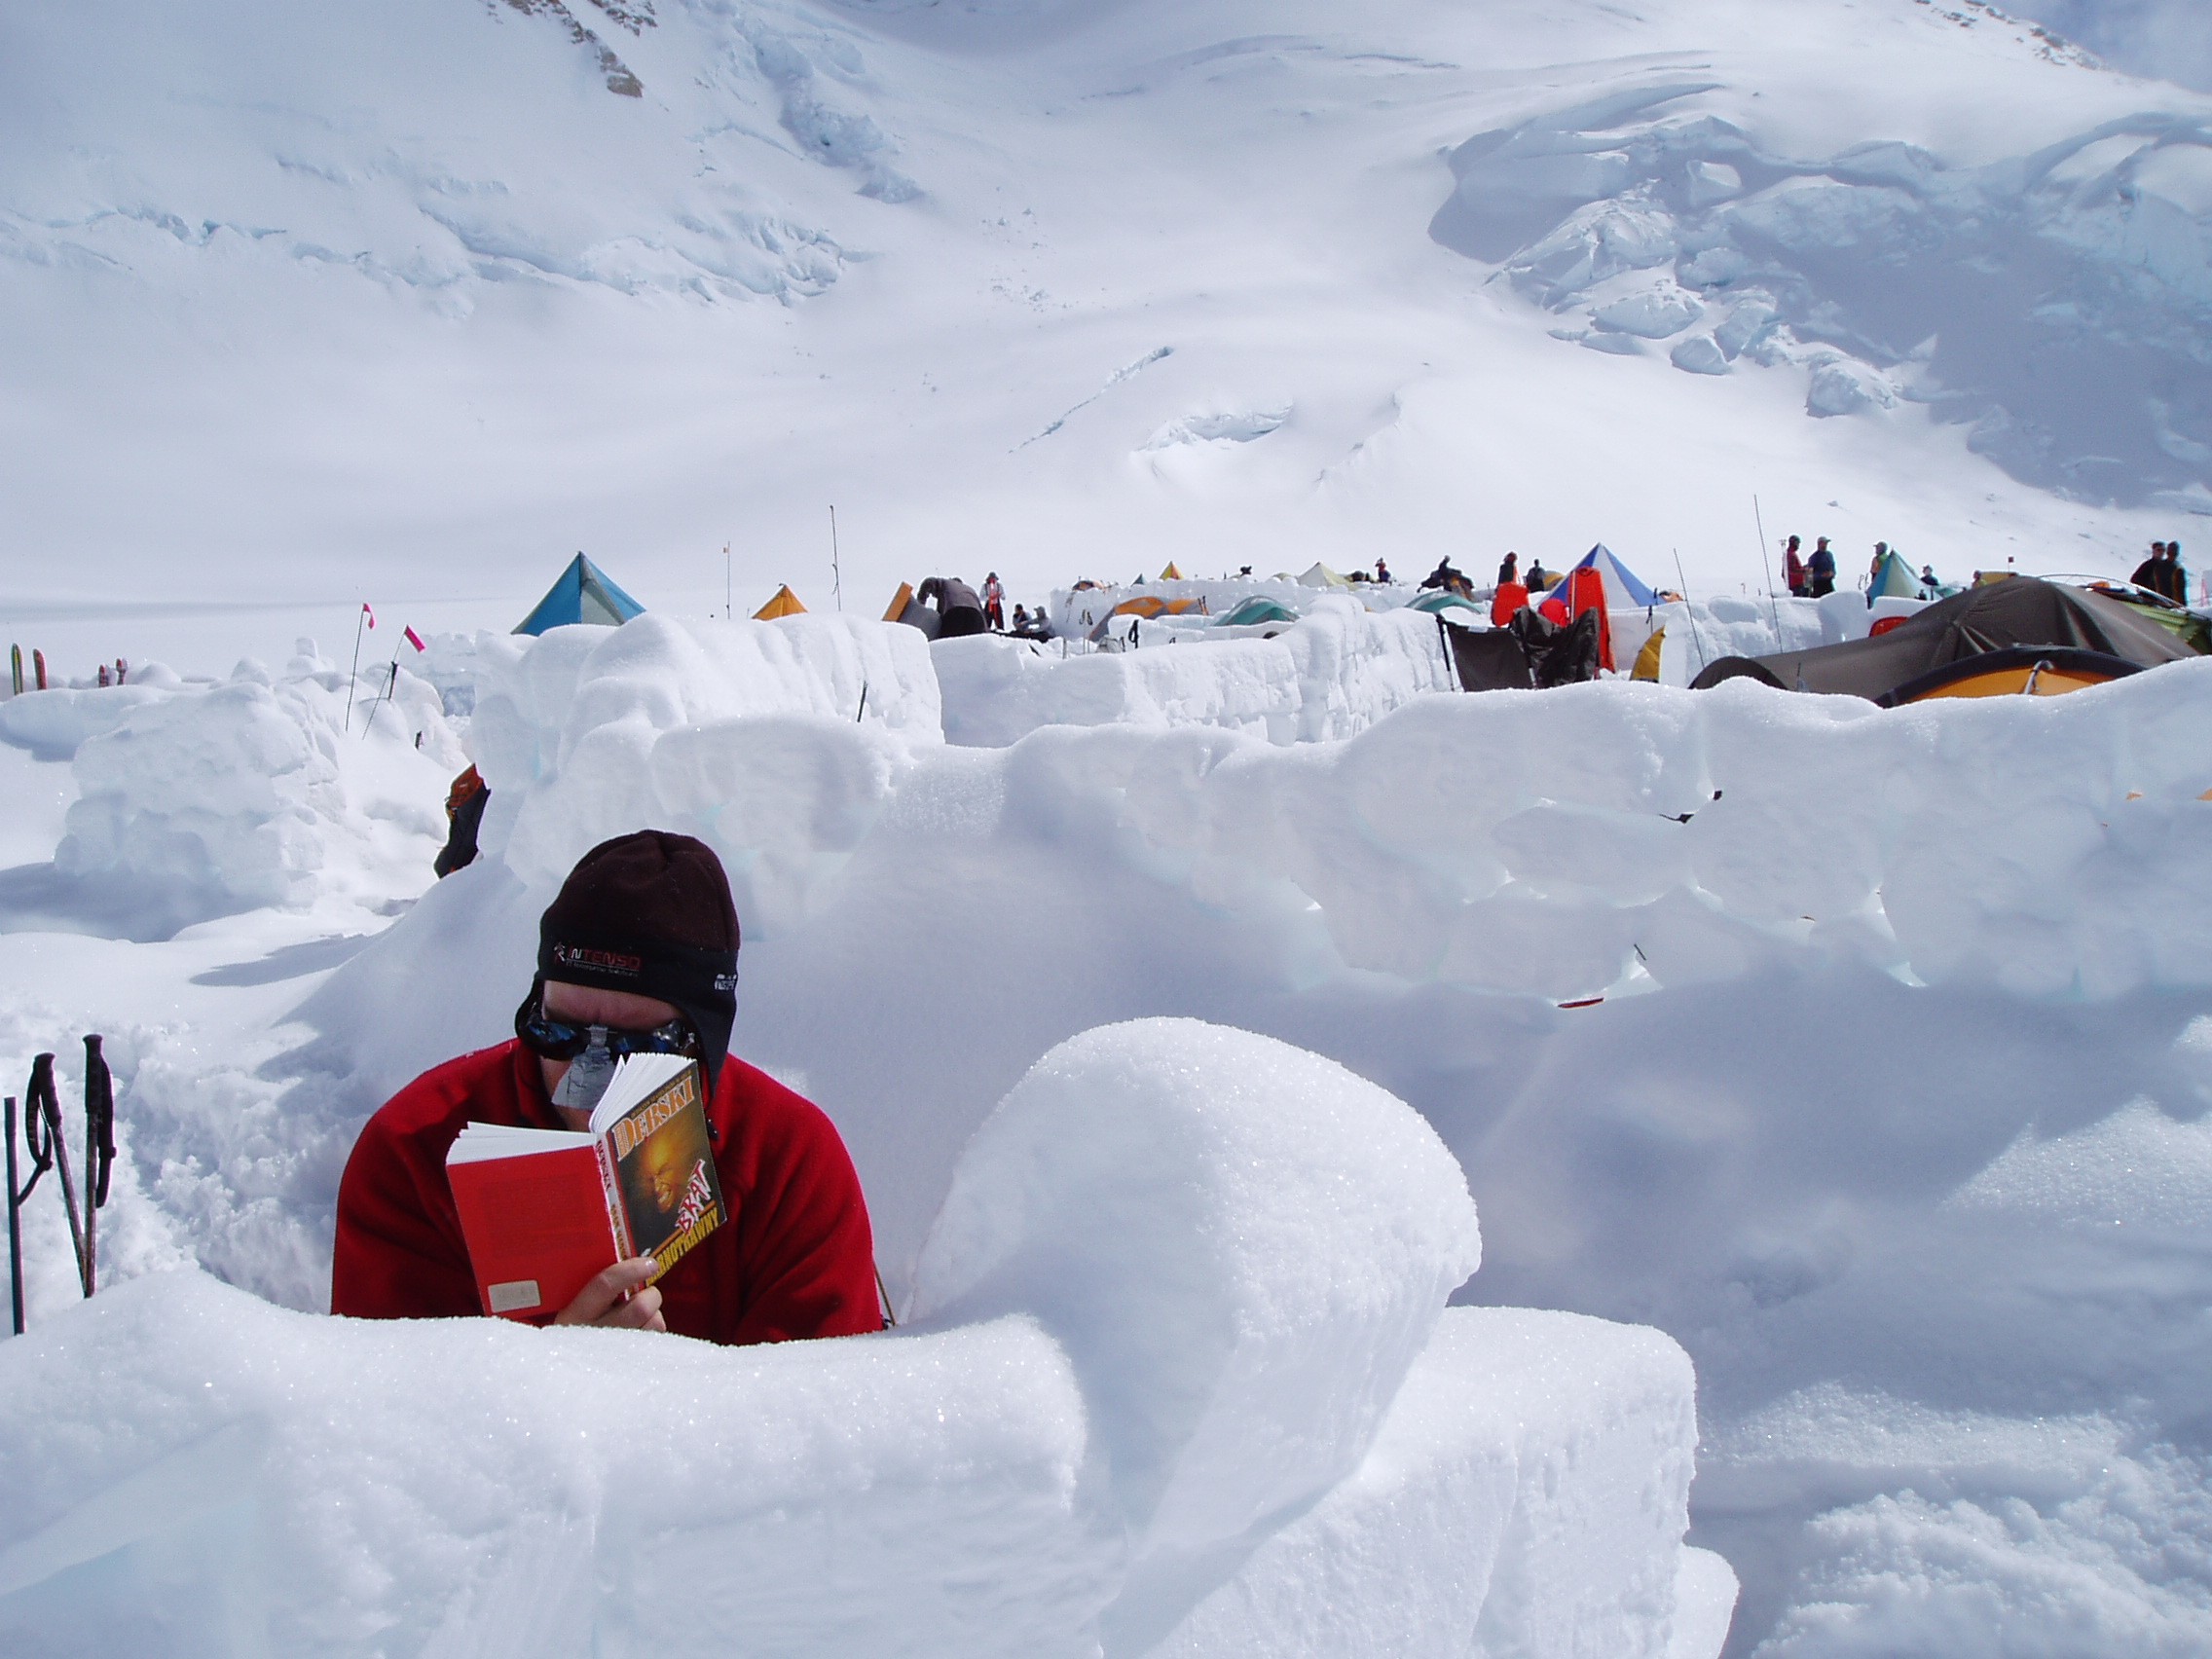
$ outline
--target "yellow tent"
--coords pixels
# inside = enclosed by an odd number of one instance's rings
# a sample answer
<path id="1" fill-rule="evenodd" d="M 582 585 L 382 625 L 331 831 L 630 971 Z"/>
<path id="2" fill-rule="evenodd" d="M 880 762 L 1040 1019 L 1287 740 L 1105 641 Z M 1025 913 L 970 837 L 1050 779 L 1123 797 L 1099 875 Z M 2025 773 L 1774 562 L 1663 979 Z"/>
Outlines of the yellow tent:
<path id="1" fill-rule="evenodd" d="M 1170 561 L 1162 571 L 1160 579 L 1164 580 L 1180 580 L 1184 579 L 1176 564 Z"/>
<path id="2" fill-rule="evenodd" d="M 883 617 L 884 621 L 900 621 L 914 599 L 914 590 L 911 583 L 902 582 Z"/>
<path id="3" fill-rule="evenodd" d="M 1631 673 L 1631 680 L 1657 682 L 1659 675 L 1665 629 L 1663 625 L 1652 633 L 1637 655 Z"/>
<path id="4" fill-rule="evenodd" d="M 775 594 L 755 615 L 755 619 L 767 620 L 804 613 L 806 608 L 788 585 L 781 585 Z"/>

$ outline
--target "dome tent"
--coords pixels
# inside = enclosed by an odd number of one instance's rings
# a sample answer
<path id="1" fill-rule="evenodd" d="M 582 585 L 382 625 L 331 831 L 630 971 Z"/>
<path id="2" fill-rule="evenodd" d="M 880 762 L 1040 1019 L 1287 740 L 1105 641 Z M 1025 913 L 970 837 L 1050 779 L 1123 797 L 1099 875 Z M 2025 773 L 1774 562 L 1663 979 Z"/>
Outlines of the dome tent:
<path id="1" fill-rule="evenodd" d="M 806 608 L 789 585 L 780 585 L 776 593 L 753 617 L 756 620 L 770 620 L 793 615 L 805 613 Z"/>
<path id="2" fill-rule="evenodd" d="M 583 623 L 614 626 L 642 613 L 645 608 L 600 571 L 580 551 L 526 618 L 514 628 L 513 633 L 535 636 L 560 626 Z"/>
<path id="3" fill-rule="evenodd" d="M 2006 674 L 2018 682 L 1992 688 L 2021 690 L 2033 680 L 2044 692 L 2115 678 L 2197 654 L 2172 633 L 2141 618 L 2130 608 L 2095 593 L 2027 576 L 2012 576 L 1931 605 L 1883 634 L 1836 645 L 1756 658 L 1725 657 L 1712 663 L 1692 682 L 1692 689 L 1706 689 L 1731 679 L 1751 677 L 1778 688 L 1857 695 L 1889 707 L 1936 693 L 1963 674 Z M 2039 663 L 2048 663 L 2048 674 L 2038 676 Z"/>

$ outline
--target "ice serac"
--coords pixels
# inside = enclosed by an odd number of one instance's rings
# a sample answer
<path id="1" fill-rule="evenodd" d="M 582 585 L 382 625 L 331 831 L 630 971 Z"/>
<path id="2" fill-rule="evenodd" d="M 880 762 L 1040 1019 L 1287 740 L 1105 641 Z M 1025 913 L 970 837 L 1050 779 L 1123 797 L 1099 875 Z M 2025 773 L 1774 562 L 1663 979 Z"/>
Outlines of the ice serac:
<path id="1" fill-rule="evenodd" d="M 1681 1546 L 1697 1431 L 1690 1362 L 1662 1333 L 1566 1313 L 1499 1309 L 1449 1309 L 1416 1363 L 1359 1467 L 1299 1518 L 1262 1542 L 1230 1579 L 1208 1593 L 1159 1647 L 1160 1659 L 1197 1659 L 1230 1650 L 1288 1655 L 1478 1653 L 1546 1659 L 1594 1654 L 1659 1659 L 1712 1659 L 1727 1632 L 1736 1587 L 1725 1562 Z"/>
<path id="2" fill-rule="evenodd" d="M 1155 1019 L 1094 1029 L 1054 1048 L 1010 1093 L 970 1143 L 918 1264 L 913 1312 L 929 1324 L 1033 1311 L 1068 1350 L 1088 1400 L 1136 1553 L 1136 1570 L 1118 1619 L 1121 1645 L 1132 1651 L 1178 1605 L 1178 1582 L 1207 1558 L 1322 1492 L 1358 1463 L 1450 1294 L 1479 1264 L 1479 1229 L 1462 1173 L 1430 1128 L 1398 1099 L 1334 1063 L 1273 1040 L 1191 1020 Z"/>

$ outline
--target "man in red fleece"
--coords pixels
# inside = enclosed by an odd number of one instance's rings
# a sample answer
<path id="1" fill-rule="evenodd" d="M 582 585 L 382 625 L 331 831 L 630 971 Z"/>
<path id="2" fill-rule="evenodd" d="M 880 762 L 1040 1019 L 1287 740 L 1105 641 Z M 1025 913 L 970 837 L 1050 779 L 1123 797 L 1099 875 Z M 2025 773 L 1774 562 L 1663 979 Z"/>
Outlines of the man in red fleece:
<path id="1" fill-rule="evenodd" d="M 689 837 L 648 830 L 603 843 L 580 861 L 542 918 L 537 976 L 516 1015 L 517 1039 L 443 1064 L 410 1084 L 369 1119 L 349 1161 L 339 1192 L 331 1310 L 361 1317 L 455 1317 L 482 1311 L 443 1161 L 465 1123 L 582 1129 L 620 1053 L 651 1051 L 694 1053 L 705 1069 L 710 1131 L 729 1219 L 652 1286 L 649 1258 L 616 1264 L 588 1284 L 554 1321 L 664 1330 L 729 1345 L 858 1334 L 881 1328 L 869 1222 L 858 1179 L 837 1131 L 815 1106 L 726 1051 L 734 1015 L 739 927 L 724 872 L 712 849 Z"/>

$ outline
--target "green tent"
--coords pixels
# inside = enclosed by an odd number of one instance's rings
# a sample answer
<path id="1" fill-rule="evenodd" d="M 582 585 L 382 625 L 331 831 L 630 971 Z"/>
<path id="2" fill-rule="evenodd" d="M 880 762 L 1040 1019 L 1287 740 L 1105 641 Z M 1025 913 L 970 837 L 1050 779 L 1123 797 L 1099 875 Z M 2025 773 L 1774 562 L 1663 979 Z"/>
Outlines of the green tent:
<path id="1" fill-rule="evenodd" d="M 594 566 L 580 551 L 528 616 L 512 632 L 536 636 L 556 627 L 579 623 L 617 625 L 643 612 L 645 608 Z"/>

